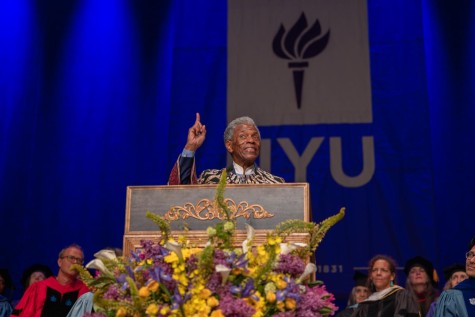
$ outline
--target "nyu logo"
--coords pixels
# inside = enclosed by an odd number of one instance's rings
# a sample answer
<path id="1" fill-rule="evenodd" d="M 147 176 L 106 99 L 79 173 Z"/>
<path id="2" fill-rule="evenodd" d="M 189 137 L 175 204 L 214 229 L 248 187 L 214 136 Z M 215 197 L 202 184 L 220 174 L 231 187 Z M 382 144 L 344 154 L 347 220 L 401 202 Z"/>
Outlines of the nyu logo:
<path id="1" fill-rule="evenodd" d="M 306 17 L 303 12 L 300 17 L 294 25 L 287 32 L 282 23 L 272 43 L 273 52 L 280 58 L 293 61 L 288 63 L 289 68 L 293 69 L 294 90 L 298 109 L 301 109 L 302 88 L 304 80 L 304 70 L 309 64 L 307 60 L 316 56 L 322 52 L 326 47 L 330 37 L 330 30 L 321 36 L 321 26 L 317 19 L 309 29 Z"/>
<path id="2" fill-rule="evenodd" d="M 342 141 L 341 137 L 329 137 L 330 172 L 334 181 L 343 187 L 354 188 L 363 186 L 369 182 L 374 174 L 375 168 L 374 140 L 372 136 L 364 136 L 361 138 L 362 156 L 362 166 L 358 175 L 348 175 L 343 168 L 343 158 Z M 294 181 L 299 182 L 307 182 L 307 168 L 324 141 L 324 137 L 312 137 L 304 150 L 300 155 L 297 151 L 290 138 L 277 138 L 277 141 L 292 164 L 294 168 Z M 266 170 L 271 170 L 271 139 L 261 139 L 260 166 Z"/>
<path id="3" fill-rule="evenodd" d="M 368 183 L 375 173 L 374 136 L 359 132 L 361 127 L 373 123 L 366 1 L 323 1 L 303 0 L 296 5 L 295 1 L 228 1 L 228 41 L 227 116 L 228 122 L 240 116 L 248 116 L 254 119 L 259 127 L 268 129 L 270 137 L 264 137 L 261 152 L 261 167 L 271 171 L 270 144 L 280 146 L 295 169 L 295 181 L 307 181 L 307 168 L 317 153 L 329 152 L 329 168 L 334 181 L 345 187 L 359 187 Z M 355 134 L 361 135 L 362 166 L 356 166 L 360 160 L 354 163 L 341 159 L 353 155 L 341 147 L 342 138 L 348 134 L 348 126 L 351 131 L 353 124 Z M 302 139 L 309 140 L 307 146 L 302 152 L 297 151 L 294 144 L 303 144 Z M 348 166 L 350 162 L 351 175 L 345 172 L 343 165 Z M 352 138 L 352 142 L 358 142 L 358 138 Z"/>

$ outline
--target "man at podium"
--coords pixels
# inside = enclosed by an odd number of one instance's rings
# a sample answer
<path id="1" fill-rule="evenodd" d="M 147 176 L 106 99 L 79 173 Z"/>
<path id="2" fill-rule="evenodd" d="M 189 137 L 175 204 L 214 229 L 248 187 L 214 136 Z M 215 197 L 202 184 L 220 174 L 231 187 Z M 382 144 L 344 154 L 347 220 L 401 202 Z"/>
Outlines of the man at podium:
<path id="1" fill-rule="evenodd" d="M 261 142 L 260 133 L 254 121 L 248 117 L 240 117 L 230 122 L 224 132 L 224 142 L 226 149 L 230 154 L 234 163 L 226 168 L 227 174 L 227 183 L 232 184 L 260 184 L 283 183 L 285 182 L 283 178 L 276 176 L 258 167 L 255 162 L 259 155 Z M 203 143 L 206 136 L 206 126 L 201 123 L 199 113 L 197 113 L 195 123 L 188 131 L 187 142 L 181 154 L 178 158 L 170 174 L 168 182 L 169 185 L 192 184 L 218 184 L 223 171 L 222 169 L 209 169 L 202 172 L 199 178 L 197 177 L 194 154 Z"/>

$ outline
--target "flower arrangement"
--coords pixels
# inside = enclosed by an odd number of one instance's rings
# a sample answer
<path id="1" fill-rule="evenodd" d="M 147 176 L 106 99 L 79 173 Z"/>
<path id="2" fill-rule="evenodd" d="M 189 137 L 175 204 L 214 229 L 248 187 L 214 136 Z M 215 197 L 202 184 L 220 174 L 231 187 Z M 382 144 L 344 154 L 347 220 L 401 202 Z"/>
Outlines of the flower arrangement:
<path id="1" fill-rule="evenodd" d="M 268 234 L 265 244 L 253 246 L 254 230 L 248 225 L 247 238 L 242 244 L 242 248 L 234 248 L 232 243 L 235 230 L 235 222 L 229 217 L 230 213 L 223 201 L 226 175 L 224 175 L 217 190 L 216 200 L 226 217 L 214 227 L 208 228 L 208 244 L 203 248 L 195 248 L 182 237 L 172 237 L 169 224 L 158 215 L 148 212 L 146 216 L 157 224 L 162 234 L 160 242 L 141 241 L 141 248 L 133 252 L 130 257 L 116 257 L 113 251 L 103 250 L 95 254 L 95 258 L 84 267 L 76 265 L 83 281 L 94 291 L 94 313 L 88 316 L 126 317 L 153 316 L 174 316 L 179 317 L 198 316 L 225 317 L 223 316 L 250 317 L 331 316 L 338 309 L 333 302 L 334 298 L 321 281 L 311 281 L 317 266 L 308 261 L 328 230 L 344 216 L 344 208 L 337 214 L 324 220 L 319 224 L 297 220 L 286 221 L 277 226 L 275 230 Z M 285 239 L 290 233 L 308 233 L 308 243 L 286 243 Z M 86 268 L 99 270 L 97 276 L 93 277 Z"/>

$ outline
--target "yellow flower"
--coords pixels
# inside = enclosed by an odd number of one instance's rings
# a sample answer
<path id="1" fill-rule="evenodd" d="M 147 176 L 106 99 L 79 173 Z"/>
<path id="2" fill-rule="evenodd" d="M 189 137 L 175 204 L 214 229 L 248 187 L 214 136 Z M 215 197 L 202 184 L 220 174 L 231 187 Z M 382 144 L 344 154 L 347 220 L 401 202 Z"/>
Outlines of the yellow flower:
<path id="1" fill-rule="evenodd" d="M 159 288 L 159 283 L 156 281 L 154 280 L 150 282 L 147 287 L 148 287 L 149 290 L 153 292 L 157 292 Z"/>
<path id="2" fill-rule="evenodd" d="M 278 289 L 285 289 L 286 285 L 287 287 L 287 282 L 283 281 L 285 280 L 280 279 L 276 281 L 276 285 Z"/>
<path id="3" fill-rule="evenodd" d="M 163 306 L 160 310 L 160 314 L 163 315 L 167 315 L 169 313 L 170 309 L 170 307 L 168 306 Z"/>
<path id="4" fill-rule="evenodd" d="M 212 293 L 210 289 L 205 288 L 201 290 L 199 295 L 202 299 L 206 299 L 209 298 Z"/>
<path id="5" fill-rule="evenodd" d="M 127 314 L 127 312 L 125 308 L 121 307 L 119 307 L 116 313 L 116 317 L 125 317 Z"/>
<path id="6" fill-rule="evenodd" d="M 156 316 L 158 313 L 159 312 L 159 308 L 157 304 L 153 303 L 149 305 L 146 310 L 146 314 L 153 316 Z"/>
<path id="7" fill-rule="evenodd" d="M 170 252 L 169 254 L 164 257 L 164 261 L 168 263 L 174 263 L 178 262 L 179 259 L 178 258 L 177 254 L 173 252 Z"/>
<path id="8" fill-rule="evenodd" d="M 178 243 L 183 244 L 184 244 L 188 241 L 186 241 L 186 237 L 183 235 L 179 235 L 177 241 L 178 239 Z"/>
<path id="9" fill-rule="evenodd" d="M 278 244 L 282 242 L 282 239 L 280 237 L 276 236 L 269 236 L 267 240 L 267 241 L 269 245 L 273 245 Z"/>
<path id="10" fill-rule="evenodd" d="M 139 296 L 143 298 L 147 298 L 150 294 L 150 290 L 146 287 L 141 287 L 139 291 Z"/>
<path id="11" fill-rule="evenodd" d="M 266 296 L 266 300 L 271 303 L 275 302 L 276 298 L 276 294 L 274 292 L 270 291 L 271 292 L 267 292 Z"/>
<path id="12" fill-rule="evenodd" d="M 256 311 L 252 316 L 253 317 L 263 317 L 266 309 L 266 302 L 262 296 L 261 295 L 259 291 L 256 291 L 252 297 L 248 297 L 247 299 L 247 303 L 254 307 Z"/>
<path id="13" fill-rule="evenodd" d="M 285 305 L 287 309 L 294 310 L 296 307 L 296 300 L 291 298 L 286 298 L 285 301 Z"/>
<path id="14" fill-rule="evenodd" d="M 210 316 L 211 317 L 225 317 L 220 309 L 213 311 Z"/>
<path id="15" fill-rule="evenodd" d="M 219 301 L 216 297 L 212 296 L 214 297 L 209 297 L 207 300 L 207 304 L 208 306 L 213 308 L 214 307 L 215 307 L 219 305 Z"/>

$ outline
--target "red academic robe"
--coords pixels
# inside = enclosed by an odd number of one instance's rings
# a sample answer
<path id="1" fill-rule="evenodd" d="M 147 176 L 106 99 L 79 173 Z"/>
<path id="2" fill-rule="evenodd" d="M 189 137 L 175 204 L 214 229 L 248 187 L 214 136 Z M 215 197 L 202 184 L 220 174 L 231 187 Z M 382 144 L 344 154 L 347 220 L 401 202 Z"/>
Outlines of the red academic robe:
<path id="1" fill-rule="evenodd" d="M 55 277 L 50 277 L 42 281 L 37 282 L 29 286 L 19 303 L 16 306 L 11 316 L 26 317 L 65 317 L 78 298 L 83 294 L 89 291 L 87 287 L 82 281 L 78 280 L 71 284 L 63 285 L 58 282 Z"/>

